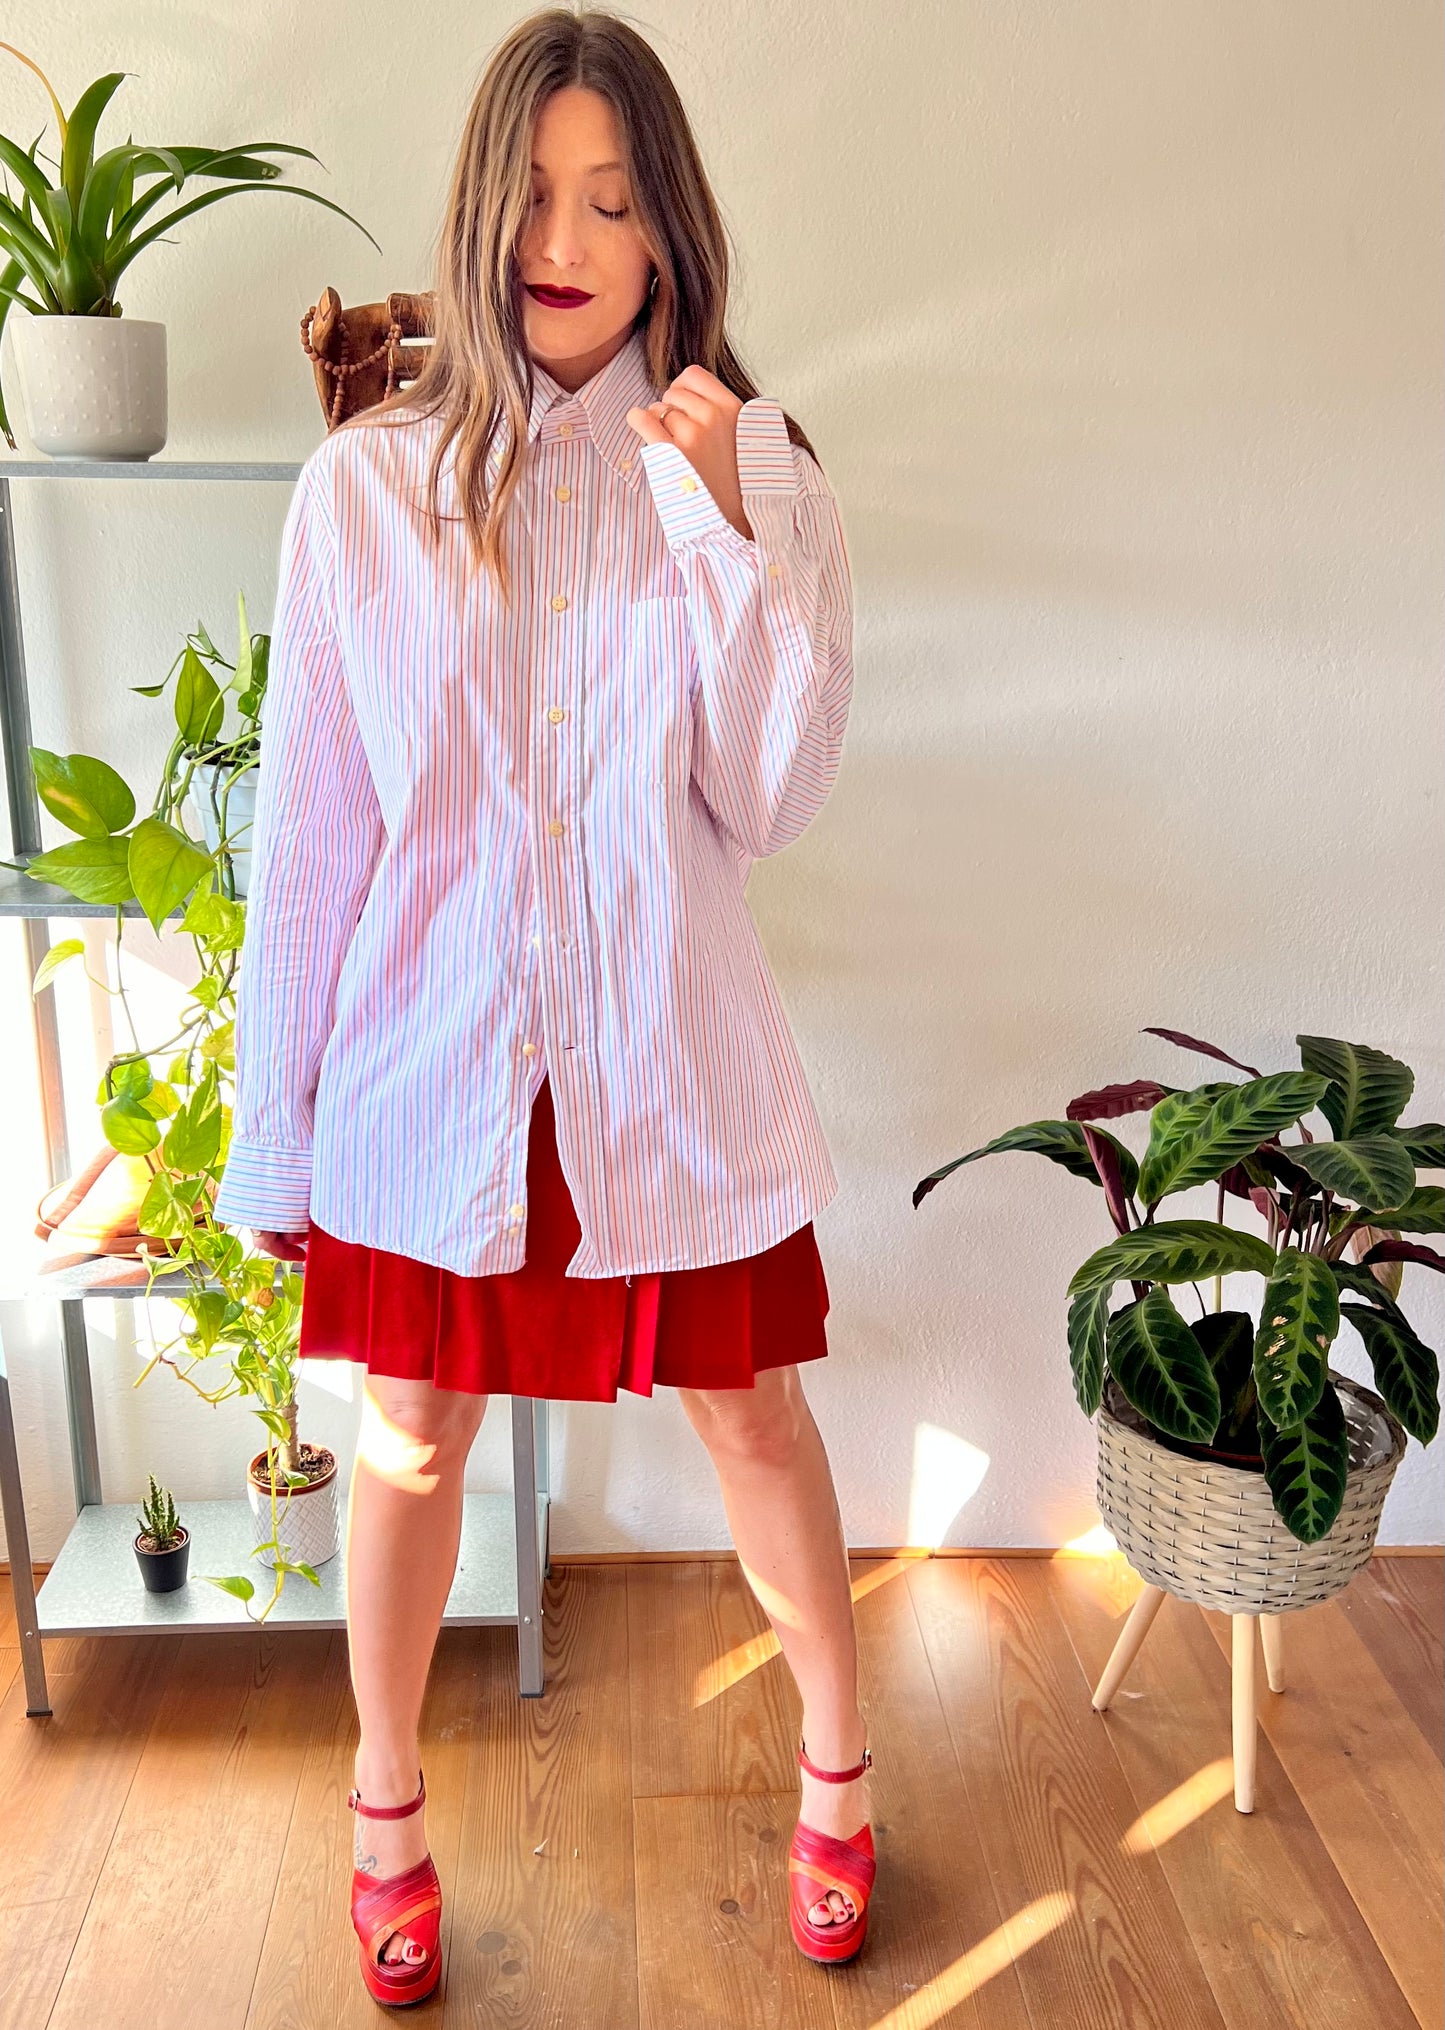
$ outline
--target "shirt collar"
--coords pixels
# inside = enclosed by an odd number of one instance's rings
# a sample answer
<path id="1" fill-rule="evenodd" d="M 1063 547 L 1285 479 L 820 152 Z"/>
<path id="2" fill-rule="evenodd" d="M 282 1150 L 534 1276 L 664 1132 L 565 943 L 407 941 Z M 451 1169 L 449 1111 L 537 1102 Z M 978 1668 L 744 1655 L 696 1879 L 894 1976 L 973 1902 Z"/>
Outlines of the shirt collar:
<path id="1" fill-rule="evenodd" d="M 584 427 L 601 454 L 625 482 L 635 484 L 644 468 L 638 455 L 642 441 L 626 419 L 629 408 L 647 405 L 660 397 L 662 390 L 653 383 L 649 372 L 644 329 L 632 331 L 618 352 L 574 393 L 565 390 L 539 362 L 532 362 L 533 390 L 528 426 L 528 442 L 549 441 L 561 435 L 561 425 L 570 424 L 574 432 Z M 500 444 L 494 447 L 493 467 L 500 465 Z"/>

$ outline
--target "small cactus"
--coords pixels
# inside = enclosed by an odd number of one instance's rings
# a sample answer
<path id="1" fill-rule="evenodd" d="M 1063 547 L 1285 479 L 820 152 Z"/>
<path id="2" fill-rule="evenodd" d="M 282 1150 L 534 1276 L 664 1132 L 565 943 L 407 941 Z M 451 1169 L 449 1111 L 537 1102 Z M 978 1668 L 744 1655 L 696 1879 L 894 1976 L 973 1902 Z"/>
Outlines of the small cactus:
<path id="1" fill-rule="evenodd" d="M 171 1494 L 157 1483 L 152 1473 L 149 1477 L 149 1492 L 138 1520 L 141 1532 L 150 1538 L 156 1550 L 170 1549 L 179 1533 L 176 1508 Z"/>

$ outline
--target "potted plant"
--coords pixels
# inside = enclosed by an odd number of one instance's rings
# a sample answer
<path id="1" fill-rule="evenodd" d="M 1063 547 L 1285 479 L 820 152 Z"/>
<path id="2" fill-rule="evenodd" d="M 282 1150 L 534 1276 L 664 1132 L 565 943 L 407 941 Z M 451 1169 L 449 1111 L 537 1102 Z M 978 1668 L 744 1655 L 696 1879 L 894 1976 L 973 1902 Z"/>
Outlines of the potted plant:
<path id="1" fill-rule="evenodd" d="M 167 441 L 166 328 L 160 321 L 125 319 L 116 293 L 122 276 L 137 256 L 189 215 L 241 192 L 269 190 L 302 196 L 359 225 L 341 206 L 302 186 L 278 182 L 283 166 L 267 156 L 316 156 L 305 148 L 269 142 L 222 148 L 120 144 L 96 154 L 97 125 L 126 72 L 108 73 L 86 88 L 68 118 L 48 80 L 33 60 L 6 42 L 0 45 L 34 72 L 46 89 L 57 128 L 59 155 L 54 182 L 38 160 L 40 134 L 26 148 L 0 135 L 0 161 L 20 193 L 0 192 L 0 328 L 14 303 L 31 314 L 12 329 L 30 434 L 39 450 L 55 457 L 146 459 Z M 216 185 L 178 204 L 168 202 L 196 183 Z M 0 426 L 12 450 L 16 443 L 1 399 Z"/>
<path id="2" fill-rule="evenodd" d="M 236 780 L 257 766 L 270 638 L 249 633 L 242 598 L 237 659 L 227 663 L 202 625 L 188 638 L 161 684 L 134 688 L 155 697 L 174 681 L 174 731 L 150 810 L 137 820 L 137 800 L 119 773 L 97 757 L 29 749 L 37 789 L 44 806 L 77 837 L 24 862 L 0 862 L 88 901 L 116 905 L 116 993 L 129 1023 L 133 1045 L 108 1063 L 98 1090 L 103 1135 L 116 1150 L 146 1156 L 153 1170 L 136 1218 L 139 1231 L 154 1238 L 147 1289 L 161 1270 L 184 1270 L 186 1287 L 167 1288 L 181 1317 L 180 1335 L 157 1350 L 135 1385 L 162 1364 L 213 1405 L 237 1394 L 249 1400 L 266 1433 L 266 1447 L 250 1463 L 246 1484 L 256 1522 L 258 1560 L 274 1572 L 272 1592 L 256 1619 L 269 1615 L 289 1572 L 320 1585 L 315 1568 L 340 1548 L 336 1455 L 297 1434 L 297 1389 L 302 1276 L 215 1223 L 211 1210 L 230 1138 L 236 967 L 244 935 L 245 905 L 237 898 L 230 808 Z M 158 934 L 172 915 L 194 942 L 199 972 L 172 1037 L 140 1042 L 125 991 L 120 906 L 135 897 Z M 37 968 L 32 991 L 42 992 L 58 968 L 84 955 L 82 939 L 57 943 Z M 214 817 L 214 845 L 192 837 L 184 821 L 193 799 Z M 203 1576 L 251 1606 L 257 1590 L 249 1575 Z M 209 1387 L 196 1373 L 212 1360 L 226 1363 L 225 1378 Z M 194 799 L 195 778 L 203 767 L 211 770 L 201 798 Z M 228 694 L 236 724 L 225 727 Z"/>
<path id="3" fill-rule="evenodd" d="M 1067 1338 L 1076 1401 L 1099 1422 L 1100 1510 L 1130 1564 L 1154 1585 L 1230 1612 L 1275 1612 L 1328 1597 L 1369 1557 L 1388 1486 L 1410 1435 L 1427 1445 L 1438 1431 L 1439 1363 L 1397 1302 L 1403 1263 L 1445 1270 L 1445 1256 L 1414 1237 L 1445 1231 L 1445 1187 L 1417 1182 L 1417 1170 L 1445 1168 L 1445 1127 L 1400 1124 L 1415 1081 L 1408 1065 L 1370 1046 L 1300 1034 L 1301 1068 L 1264 1074 L 1214 1046 L 1167 1028 L 1148 1031 L 1247 1074 L 1184 1089 L 1141 1078 L 1074 1098 L 1063 1116 L 1019 1126 L 933 1171 L 914 1187 L 914 1206 L 949 1172 L 992 1152 L 1035 1151 L 1100 1189 L 1116 1235 L 1080 1265 L 1069 1283 Z M 1342 1322 L 1356 1330 L 1371 1361 L 1378 1396 L 1327 1366 Z M 1217 1217 L 1160 1219 L 1160 1207 L 1174 1193 L 1213 1184 Z M 1241 1271 L 1263 1279 L 1257 1313 L 1221 1308 L 1223 1276 Z M 1098 1122 L 1148 1112 L 1149 1140 L 1140 1158 Z M 1225 1222 L 1231 1200 L 1263 1220 L 1263 1235 Z M 1171 1293 L 1193 1284 L 1200 1315 L 1186 1318 Z M 1302 1118 L 1318 1108 L 1331 1133 L 1319 1140 Z M 1199 1294 L 1200 1280 L 1213 1279 L 1212 1307 Z M 1115 1306 L 1118 1282 L 1133 1294 Z"/>
<path id="4" fill-rule="evenodd" d="M 134 1546 L 145 1589 L 153 1594 L 175 1591 L 186 1582 L 190 1539 L 188 1528 L 178 1522 L 173 1497 L 150 1474 L 149 1492 L 138 1520 L 140 1526 Z"/>

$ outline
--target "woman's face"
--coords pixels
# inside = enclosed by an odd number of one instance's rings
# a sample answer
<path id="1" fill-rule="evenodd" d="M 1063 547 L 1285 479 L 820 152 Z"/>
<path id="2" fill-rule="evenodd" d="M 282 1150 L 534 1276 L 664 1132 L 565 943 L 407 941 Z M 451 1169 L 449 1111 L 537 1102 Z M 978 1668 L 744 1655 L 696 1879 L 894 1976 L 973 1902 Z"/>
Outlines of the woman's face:
<path id="1" fill-rule="evenodd" d="M 536 122 L 532 148 L 532 213 L 519 247 L 522 318 L 529 354 L 573 391 L 619 349 L 648 294 L 652 261 L 635 225 L 622 138 L 610 103 L 586 87 L 563 87 L 547 98 Z M 547 301 L 548 284 L 563 294 Z"/>

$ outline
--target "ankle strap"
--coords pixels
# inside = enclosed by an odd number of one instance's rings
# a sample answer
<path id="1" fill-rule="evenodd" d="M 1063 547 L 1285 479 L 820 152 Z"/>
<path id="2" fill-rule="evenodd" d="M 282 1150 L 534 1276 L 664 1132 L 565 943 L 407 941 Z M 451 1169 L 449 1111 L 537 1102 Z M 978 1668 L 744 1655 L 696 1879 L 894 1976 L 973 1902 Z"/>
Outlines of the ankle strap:
<path id="1" fill-rule="evenodd" d="M 842 1782 L 854 1780 L 862 1775 L 872 1764 L 871 1749 L 865 1746 L 862 1759 L 851 1768 L 836 1771 L 824 1769 L 817 1765 L 808 1757 L 801 1737 L 799 1747 L 799 1762 L 806 1771 L 815 1777 L 828 1782 Z"/>
<path id="2" fill-rule="evenodd" d="M 419 1787 L 417 1795 L 411 1802 L 396 1806 L 384 1807 L 370 1806 L 363 1803 L 358 1790 L 354 1787 L 349 1791 L 347 1799 L 348 1807 L 364 1816 L 386 1820 L 397 1819 L 410 1815 L 419 1810 L 425 1801 L 424 1780 L 419 1770 Z"/>

